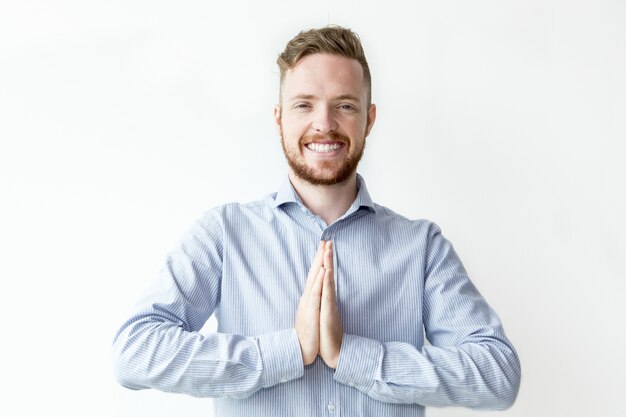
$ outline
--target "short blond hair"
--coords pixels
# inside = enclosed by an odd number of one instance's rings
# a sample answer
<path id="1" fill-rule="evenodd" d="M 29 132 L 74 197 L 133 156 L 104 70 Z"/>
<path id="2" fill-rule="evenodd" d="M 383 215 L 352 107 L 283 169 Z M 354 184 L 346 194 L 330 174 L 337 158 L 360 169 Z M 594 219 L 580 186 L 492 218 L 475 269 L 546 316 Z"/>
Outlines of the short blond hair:
<path id="1" fill-rule="evenodd" d="M 363 70 L 363 81 L 365 86 L 367 98 L 367 106 L 371 105 L 371 75 L 361 42 L 357 34 L 346 28 L 335 25 L 331 25 L 317 29 L 311 29 L 307 31 L 302 31 L 288 42 L 284 50 L 279 56 L 277 60 L 280 70 L 280 79 L 281 97 L 282 95 L 282 87 L 287 70 L 293 69 L 298 62 L 306 56 L 318 53 L 324 53 L 337 55 L 357 60 L 360 64 Z"/>

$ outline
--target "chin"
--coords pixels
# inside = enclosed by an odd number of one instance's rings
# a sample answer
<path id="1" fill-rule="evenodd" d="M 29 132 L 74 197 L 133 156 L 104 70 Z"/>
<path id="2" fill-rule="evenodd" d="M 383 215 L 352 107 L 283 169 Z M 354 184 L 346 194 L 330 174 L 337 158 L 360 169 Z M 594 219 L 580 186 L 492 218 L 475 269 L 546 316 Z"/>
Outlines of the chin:
<path id="1" fill-rule="evenodd" d="M 313 185 L 333 185 L 342 184 L 348 181 L 354 174 L 354 172 L 347 175 L 345 172 L 319 173 L 314 173 L 308 172 L 304 173 L 300 172 L 293 172 L 297 177 Z"/>

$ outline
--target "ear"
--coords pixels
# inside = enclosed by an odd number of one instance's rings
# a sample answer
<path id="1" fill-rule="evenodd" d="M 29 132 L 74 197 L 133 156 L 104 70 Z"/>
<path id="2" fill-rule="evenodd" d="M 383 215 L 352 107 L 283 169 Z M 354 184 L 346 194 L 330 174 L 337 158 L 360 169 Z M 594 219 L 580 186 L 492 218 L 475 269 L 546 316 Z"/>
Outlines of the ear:
<path id="1" fill-rule="evenodd" d="M 373 126 L 376 119 L 376 106 L 375 104 L 371 104 L 368 110 L 367 124 L 365 134 L 366 138 L 369 134 Z"/>
<path id="2" fill-rule="evenodd" d="M 277 127 L 278 132 L 282 137 L 282 131 L 281 110 L 281 105 L 277 103 L 274 107 L 274 120 Z"/>

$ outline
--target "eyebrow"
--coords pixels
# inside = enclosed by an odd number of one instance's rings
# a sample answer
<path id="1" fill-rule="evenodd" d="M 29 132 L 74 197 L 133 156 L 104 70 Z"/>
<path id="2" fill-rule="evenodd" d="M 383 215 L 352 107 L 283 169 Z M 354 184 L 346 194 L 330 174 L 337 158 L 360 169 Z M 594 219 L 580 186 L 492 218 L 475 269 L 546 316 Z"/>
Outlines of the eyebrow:
<path id="1" fill-rule="evenodd" d="M 334 99 L 332 100 L 338 100 L 336 101 L 345 100 L 349 100 L 357 102 L 361 101 L 356 97 L 350 94 L 343 94 L 332 98 Z M 291 101 L 300 100 L 308 100 L 315 99 L 318 97 L 317 96 L 310 94 L 300 94 L 293 97 L 289 100 Z"/>
<path id="2" fill-rule="evenodd" d="M 289 100 L 291 101 L 300 100 L 306 100 L 315 99 L 316 97 L 316 96 L 309 94 L 300 94 L 293 97 Z"/>
<path id="3" fill-rule="evenodd" d="M 350 100 L 358 102 L 360 101 L 359 98 L 349 94 L 345 94 L 343 95 L 342 95 L 335 97 L 335 100 Z"/>

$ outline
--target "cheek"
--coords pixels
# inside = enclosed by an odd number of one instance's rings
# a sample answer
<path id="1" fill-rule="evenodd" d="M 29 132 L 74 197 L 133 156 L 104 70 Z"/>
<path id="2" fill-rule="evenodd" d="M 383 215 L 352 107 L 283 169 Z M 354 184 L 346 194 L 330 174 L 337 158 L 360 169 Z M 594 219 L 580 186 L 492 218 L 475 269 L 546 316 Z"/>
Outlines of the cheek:
<path id="1" fill-rule="evenodd" d="M 283 135 L 287 138 L 295 138 L 293 137 L 299 138 L 307 133 L 306 125 L 299 123 L 295 123 L 292 121 L 286 121 L 284 120 L 282 124 L 282 129 Z"/>
<path id="2" fill-rule="evenodd" d="M 341 132 L 345 134 L 353 140 L 359 140 L 363 138 L 366 130 L 366 126 L 358 121 L 350 121 L 339 126 Z"/>

